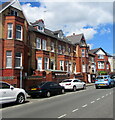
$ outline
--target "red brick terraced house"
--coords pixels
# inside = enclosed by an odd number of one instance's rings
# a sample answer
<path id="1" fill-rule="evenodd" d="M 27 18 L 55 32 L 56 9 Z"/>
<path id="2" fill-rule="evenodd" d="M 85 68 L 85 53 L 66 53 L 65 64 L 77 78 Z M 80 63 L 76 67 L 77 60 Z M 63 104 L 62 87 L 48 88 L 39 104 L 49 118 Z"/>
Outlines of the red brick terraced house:
<path id="1" fill-rule="evenodd" d="M 17 87 L 22 87 L 26 89 L 31 85 L 34 84 L 38 83 L 42 81 L 54 81 L 59 82 L 65 79 L 73 78 L 77 78 L 88 83 L 88 82 L 92 82 L 93 77 L 96 73 L 96 71 L 103 70 L 107 70 L 108 72 L 110 71 L 110 67 L 107 56 L 106 52 L 101 48 L 95 50 L 89 50 L 89 46 L 87 44 L 85 39 L 84 34 L 77 34 L 79 35 L 74 34 L 70 36 L 65 37 L 62 30 L 52 31 L 48 29 L 45 28 L 45 26 L 44 21 L 40 19 L 33 23 L 28 22 L 28 21 L 24 14 L 20 4 L 18 0 L 12 0 L 9 2 L 7 2 L 2 5 L 2 9 L 0 9 L 0 26 L 1 30 L 0 35 L 0 55 L 2 56 L 0 59 L 0 80 L 6 81 L 7 82 Z M 99 54 L 103 54 L 103 59 L 99 59 Z M 106 67 L 107 68 L 100 69 L 100 65 L 102 68 L 103 64 L 102 61 Z"/>
<path id="2" fill-rule="evenodd" d="M 12 0 L 12 1 L 4 3 L 4 4 L 0 6 L 0 26 L 1 30 L 0 39 L 0 51 L 2 51 L 2 53 L 0 52 L 1 57 L 0 60 L 0 79 L 8 82 L 15 86 L 21 87 L 20 84 L 20 80 L 22 76 L 26 75 L 29 69 L 28 65 L 29 53 L 28 36 L 27 37 L 28 31 L 28 25 L 29 25 L 25 17 L 21 8 L 21 6 L 18 0 Z M 23 73 L 21 72 L 22 70 L 23 68 Z"/>
<path id="3" fill-rule="evenodd" d="M 85 38 L 83 34 L 77 34 L 76 36 L 74 32 L 73 35 L 69 36 L 67 36 L 68 40 L 70 40 L 72 43 L 73 44 L 76 46 L 76 67 L 77 65 L 76 71 L 79 75 L 83 76 L 83 80 L 88 83 L 89 81 L 90 83 L 91 75 L 90 77 L 89 64 L 89 57 L 88 50 L 89 52 L 89 47 L 86 42 Z M 76 75 L 76 78 L 78 78 L 78 75 Z"/>
<path id="4" fill-rule="evenodd" d="M 108 59 L 108 53 L 107 53 L 101 48 L 98 48 L 90 50 L 90 53 L 96 54 L 95 55 L 96 68 L 96 72 L 98 76 L 99 71 L 104 71 L 108 74 L 109 74 L 111 70 L 110 63 Z"/>

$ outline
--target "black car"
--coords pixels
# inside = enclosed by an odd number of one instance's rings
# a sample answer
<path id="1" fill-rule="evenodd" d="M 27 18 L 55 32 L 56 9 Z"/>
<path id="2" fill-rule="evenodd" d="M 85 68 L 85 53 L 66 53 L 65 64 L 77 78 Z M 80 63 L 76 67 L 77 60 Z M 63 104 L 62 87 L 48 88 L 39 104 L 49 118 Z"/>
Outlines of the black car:
<path id="1" fill-rule="evenodd" d="M 59 85 L 58 83 L 54 82 L 44 81 L 46 82 L 42 82 L 29 88 L 28 92 L 27 90 L 28 95 L 29 95 L 34 98 L 38 96 L 42 96 L 49 97 L 52 95 L 59 94 L 63 93 L 61 94 L 65 93 L 65 91 L 64 87 Z"/>

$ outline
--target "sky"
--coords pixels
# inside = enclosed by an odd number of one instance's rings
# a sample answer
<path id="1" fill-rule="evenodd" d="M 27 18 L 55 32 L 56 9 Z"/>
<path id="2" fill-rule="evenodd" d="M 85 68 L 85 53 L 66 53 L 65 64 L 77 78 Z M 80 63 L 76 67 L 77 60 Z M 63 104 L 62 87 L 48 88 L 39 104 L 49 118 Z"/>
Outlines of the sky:
<path id="1" fill-rule="evenodd" d="M 20 0 L 23 10 L 25 14 L 29 21 L 34 22 L 37 20 L 42 19 L 44 20 L 45 26 L 47 28 L 53 31 L 60 30 L 60 29 L 63 30 L 64 35 L 67 36 L 74 34 L 72 33 L 78 34 L 83 33 L 85 37 L 87 44 L 89 44 L 92 50 L 93 49 L 101 47 L 107 52 L 112 55 L 113 53 L 113 0 L 66 0 Z"/>

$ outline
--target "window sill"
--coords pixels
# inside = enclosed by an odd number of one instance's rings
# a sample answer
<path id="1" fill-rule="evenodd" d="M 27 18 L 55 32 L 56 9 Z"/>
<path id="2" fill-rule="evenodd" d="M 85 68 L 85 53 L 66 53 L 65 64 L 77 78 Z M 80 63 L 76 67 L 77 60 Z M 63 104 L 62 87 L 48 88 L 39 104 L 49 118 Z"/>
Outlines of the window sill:
<path id="1" fill-rule="evenodd" d="M 6 69 L 12 69 L 12 67 L 6 67 Z"/>
<path id="2" fill-rule="evenodd" d="M 17 39 L 15 40 L 22 41 L 22 39 L 15 38 Z"/>

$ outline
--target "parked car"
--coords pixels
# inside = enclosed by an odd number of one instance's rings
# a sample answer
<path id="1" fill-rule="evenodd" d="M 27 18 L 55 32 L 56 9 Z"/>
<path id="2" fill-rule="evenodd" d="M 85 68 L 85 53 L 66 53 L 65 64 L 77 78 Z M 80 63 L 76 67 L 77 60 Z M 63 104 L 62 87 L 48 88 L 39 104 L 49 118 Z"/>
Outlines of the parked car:
<path id="1" fill-rule="evenodd" d="M 86 83 L 78 79 L 68 79 L 64 80 L 60 83 L 59 83 L 62 87 L 63 85 L 65 89 L 70 90 L 76 91 L 78 89 L 85 89 L 86 87 Z"/>
<path id="2" fill-rule="evenodd" d="M 27 95 L 24 89 L 19 88 L 15 88 L 11 85 L 5 82 L 1 81 L 0 82 L 0 104 L 14 102 L 21 104 L 22 103 L 26 100 L 26 95 Z"/>
<path id="3" fill-rule="evenodd" d="M 110 88 L 114 86 L 114 82 L 113 79 L 111 79 L 109 75 L 101 75 L 97 77 L 95 81 L 95 85 L 96 89 L 103 87 L 109 87 Z"/>
<path id="4" fill-rule="evenodd" d="M 115 76 L 111 76 L 111 80 L 112 79 L 114 83 L 114 88 L 115 86 Z"/>
<path id="5" fill-rule="evenodd" d="M 28 91 L 27 90 L 28 95 L 29 95 L 34 98 L 35 97 L 39 96 L 43 96 L 50 97 L 52 95 L 62 93 L 62 94 L 66 92 L 65 91 L 64 87 L 60 86 L 59 84 L 55 82 L 45 81 L 46 82 L 42 82 L 36 85 L 30 87 Z"/>

